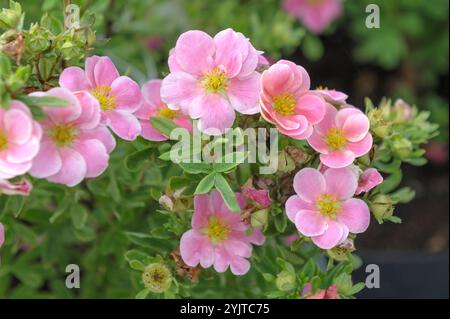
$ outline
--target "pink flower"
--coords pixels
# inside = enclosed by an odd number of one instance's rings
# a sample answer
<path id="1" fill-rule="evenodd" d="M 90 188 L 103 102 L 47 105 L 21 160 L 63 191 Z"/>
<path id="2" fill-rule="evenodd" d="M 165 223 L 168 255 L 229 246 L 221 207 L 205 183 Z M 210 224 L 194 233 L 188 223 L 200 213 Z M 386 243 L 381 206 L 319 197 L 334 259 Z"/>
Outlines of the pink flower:
<path id="1" fill-rule="evenodd" d="M 366 170 L 359 176 L 359 181 L 357 189 L 355 194 L 358 195 L 364 192 L 368 192 L 383 182 L 383 178 L 381 174 L 379 173 L 377 169 L 373 168 L 370 168 Z"/>
<path id="2" fill-rule="evenodd" d="M 286 60 L 281 60 L 264 72 L 262 76 L 262 89 L 260 100 L 261 114 L 267 121 L 276 125 L 278 129 L 282 134 L 290 136 L 296 139 L 304 139 L 309 137 L 313 131 L 313 125 L 319 123 L 323 118 L 325 114 L 325 101 L 317 94 L 310 91 L 310 79 L 308 74 L 304 68 Z"/>
<path id="3" fill-rule="evenodd" d="M 17 176 L 25 174 L 31 168 L 33 158 L 38 154 L 40 140 L 42 136 L 42 131 L 40 125 L 33 120 L 30 110 L 21 102 L 13 100 L 10 104 L 10 108 L 6 110 L 0 107 L 0 179 L 10 179 Z"/>
<path id="4" fill-rule="evenodd" d="M 340 298 L 337 287 L 335 284 L 332 285 L 328 288 L 323 290 L 319 290 L 319 291 L 313 294 L 311 292 L 312 288 L 312 284 L 308 283 L 304 287 L 302 295 L 307 299 L 340 299 Z"/>
<path id="5" fill-rule="evenodd" d="M 37 92 L 32 95 L 57 97 L 67 100 L 70 105 L 62 107 L 44 107 L 44 111 L 48 117 L 41 123 L 44 131 L 40 150 L 33 162 L 33 166 L 29 173 L 33 176 L 39 178 L 45 178 L 52 182 L 73 186 L 77 185 L 85 178 L 91 178 L 99 176 L 106 169 L 109 159 L 109 153 L 115 148 L 115 139 L 105 126 L 99 125 L 101 115 L 98 101 L 86 91 L 80 91 L 73 93 L 63 88 L 55 88 L 45 92 Z"/>
<path id="6" fill-rule="evenodd" d="M 99 102 L 101 109 L 101 122 L 111 128 L 120 138 L 130 141 L 135 139 L 140 134 L 141 130 L 139 122 L 132 113 L 136 111 L 140 106 L 141 100 L 141 92 L 138 84 L 127 76 L 120 76 L 112 61 L 107 57 L 92 56 L 86 59 L 85 67 L 85 71 L 78 67 L 70 67 L 65 69 L 62 73 L 59 80 L 60 86 L 75 92 L 85 90 L 89 91 Z"/>
<path id="7" fill-rule="evenodd" d="M 333 105 L 338 106 L 345 105 L 348 97 L 348 95 L 342 92 L 335 90 L 328 89 L 324 88 L 320 88 L 313 91 L 321 95 L 325 100 L 327 102 Z"/>
<path id="8" fill-rule="evenodd" d="M 171 119 L 177 125 L 186 129 L 191 132 L 192 130 L 192 124 L 189 118 L 185 115 L 178 111 L 170 109 L 162 101 L 160 97 L 161 80 L 152 80 L 143 85 L 142 90 L 143 102 L 140 108 L 136 111 L 135 115 L 140 121 L 142 129 L 141 135 L 146 139 L 152 141 L 164 141 L 168 139 L 168 137 L 164 135 L 154 128 L 150 122 L 150 118 L 156 116 L 162 116 Z"/>
<path id="9" fill-rule="evenodd" d="M 310 168 L 304 168 L 297 173 L 294 178 L 294 187 L 296 194 L 290 197 L 286 203 L 286 211 L 289 219 L 294 222 L 298 231 L 303 235 L 307 237 L 311 237 L 312 241 L 319 247 L 323 249 L 330 249 L 344 242 L 347 238 L 350 232 L 356 234 L 364 232 L 368 228 L 370 221 L 370 212 L 366 203 L 360 199 L 352 198 L 355 193 L 357 186 L 357 179 L 352 171 L 348 168 L 334 169 L 328 169 L 323 174 L 318 170 Z"/>
<path id="10" fill-rule="evenodd" d="M 245 114 L 255 114 L 259 112 L 258 101 L 258 92 L 260 84 L 260 74 L 255 71 L 260 60 L 261 52 L 257 51 L 243 34 L 236 32 L 231 29 L 227 29 L 216 34 L 214 38 L 201 31 L 188 31 L 180 36 L 175 47 L 171 52 L 168 63 L 171 72 L 163 81 L 161 89 L 162 100 L 173 110 L 181 110 L 194 119 L 199 119 L 198 127 L 201 131 L 213 135 L 221 134 L 233 125 L 235 117 L 235 111 Z"/>
<path id="11" fill-rule="evenodd" d="M 269 191 L 265 189 L 256 189 L 253 185 L 253 180 L 251 177 L 241 189 L 241 193 L 244 198 L 256 204 L 257 204 L 258 208 L 263 209 L 267 208 L 271 205 L 272 201 L 270 197 Z"/>
<path id="12" fill-rule="evenodd" d="M 300 20 L 311 32 L 320 33 L 325 30 L 328 25 L 341 16 L 342 12 L 342 5 L 341 0 L 284 0 L 283 6 L 286 12 Z"/>
<path id="13" fill-rule="evenodd" d="M 337 111 L 332 105 L 327 104 L 325 117 L 320 123 L 314 126 L 314 133 L 307 139 L 312 148 L 321 153 L 320 158 L 322 163 L 331 168 L 340 168 L 348 166 L 358 157 L 362 156 L 369 152 L 372 146 L 372 137 L 368 130 L 370 125 L 368 117 L 358 109 L 353 107 L 344 108 Z"/>
<path id="14" fill-rule="evenodd" d="M 0 194 L 11 195 L 17 195 L 28 196 L 31 192 L 32 188 L 32 184 L 27 180 L 25 179 L 18 183 L 11 183 L 7 180 L 0 179 Z"/>
<path id="15" fill-rule="evenodd" d="M 217 272 L 225 272 L 229 266 L 233 274 L 238 275 L 243 275 L 248 272 L 250 265 L 248 259 L 252 253 L 252 244 L 263 245 L 264 238 L 259 230 L 255 229 L 250 235 L 247 235 L 249 225 L 241 221 L 241 217 L 239 213 L 234 213 L 229 210 L 218 191 L 214 190 L 208 195 L 197 195 L 194 199 L 194 206 L 195 210 L 192 220 L 192 229 L 183 234 L 180 243 L 180 250 L 183 261 L 189 266 L 194 267 L 199 264 L 204 268 L 214 267 Z M 245 200 L 240 194 L 236 194 L 242 209 L 245 207 Z"/>
<path id="16" fill-rule="evenodd" d="M 0 249 L 3 245 L 5 240 L 5 236 L 4 227 L 2 223 L 0 223 Z"/>

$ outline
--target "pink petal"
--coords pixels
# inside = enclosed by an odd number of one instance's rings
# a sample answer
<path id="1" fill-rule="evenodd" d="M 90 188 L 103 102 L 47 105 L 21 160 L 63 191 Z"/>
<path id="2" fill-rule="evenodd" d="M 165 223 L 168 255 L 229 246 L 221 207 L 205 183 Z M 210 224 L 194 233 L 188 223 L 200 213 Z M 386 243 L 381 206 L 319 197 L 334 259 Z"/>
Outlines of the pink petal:
<path id="1" fill-rule="evenodd" d="M 255 228 L 250 236 L 248 236 L 248 239 L 250 243 L 260 246 L 264 244 L 265 240 L 265 238 L 261 230 L 262 229 Z"/>
<path id="2" fill-rule="evenodd" d="M 261 80 L 262 82 L 262 87 L 265 93 L 267 93 L 270 97 L 274 97 L 278 95 L 283 93 L 290 92 L 290 90 L 294 84 L 295 80 L 295 77 L 289 65 L 278 63 L 273 65 L 267 70 L 263 72 Z"/>
<path id="3" fill-rule="evenodd" d="M 92 178 L 100 176 L 106 169 L 108 165 L 109 157 L 106 148 L 102 142 L 98 140 L 94 139 L 86 140 L 77 141 L 73 148 L 80 154 L 82 155 L 86 163 L 86 178 Z"/>
<path id="4" fill-rule="evenodd" d="M 315 125 L 315 129 L 318 133 L 322 135 L 326 135 L 329 130 L 336 127 L 335 120 L 336 114 L 338 113 L 335 107 L 328 103 L 326 103 L 325 115 L 321 122 Z"/>
<path id="5" fill-rule="evenodd" d="M 115 110 L 107 113 L 108 123 L 110 127 L 114 132 L 116 134 L 121 138 L 128 141 L 134 141 L 141 132 L 141 127 L 139 122 L 136 117 L 132 114 L 124 111 Z"/>
<path id="6" fill-rule="evenodd" d="M 85 62 L 85 73 L 87 78 L 90 85 L 90 87 L 94 88 L 98 85 L 96 83 L 94 74 L 95 66 L 98 62 L 100 59 L 100 57 L 98 56 L 90 56 L 92 57 L 88 57 Z"/>
<path id="7" fill-rule="evenodd" d="M 340 243 L 342 239 L 344 232 L 342 225 L 338 222 L 337 222 L 330 219 L 326 222 L 328 223 L 328 227 L 324 234 L 319 236 L 311 237 L 313 243 L 322 249 L 330 249 L 334 247 Z"/>
<path id="8" fill-rule="evenodd" d="M 34 158 L 32 167 L 29 173 L 34 177 L 39 178 L 46 178 L 50 176 L 54 175 L 60 171 L 62 166 L 62 160 L 60 155 L 52 141 L 46 140 L 41 143 L 39 152 L 35 158 Z"/>
<path id="9" fill-rule="evenodd" d="M 351 116 L 358 115 L 364 115 L 361 110 L 355 107 L 351 106 L 352 107 L 345 107 L 339 110 L 339 111 L 336 116 L 335 121 L 337 127 L 339 128 L 343 128 L 345 123 Z"/>
<path id="10" fill-rule="evenodd" d="M 12 163 L 22 163 L 30 161 L 36 156 L 39 150 L 40 146 L 40 142 L 38 138 L 32 137 L 29 141 L 24 144 L 20 145 L 15 144 L 11 143 L 8 147 L 6 155 L 7 160 Z"/>
<path id="11" fill-rule="evenodd" d="M 181 72 L 174 72 L 176 73 L 171 73 L 166 77 L 163 80 L 161 88 L 161 99 L 172 109 L 177 110 L 181 108 L 186 113 L 192 102 L 198 95 L 202 94 L 202 89 L 198 82 L 196 78 L 191 75 L 187 73 Z"/>
<path id="12" fill-rule="evenodd" d="M 227 129 L 232 127 L 235 117 L 235 112 L 227 101 L 221 96 L 217 94 L 212 94 L 210 95 L 204 96 L 201 103 L 204 109 L 204 112 L 200 118 L 198 124 L 199 130 L 207 134 L 212 135 L 219 135 L 224 133 Z"/>
<path id="13" fill-rule="evenodd" d="M 68 90 L 63 88 L 57 87 L 50 90 L 42 94 L 35 92 L 29 95 L 32 96 L 50 96 L 55 97 L 66 100 L 69 103 L 65 106 L 57 107 L 44 107 L 44 111 L 53 122 L 59 124 L 66 124 L 76 120 L 82 114 L 82 109 L 80 105 L 78 100 L 74 94 Z"/>
<path id="14" fill-rule="evenodd" d="M 347 150 L 352 151 L 355 157 L 360 157 L 366 154 L 371 150 L 373 142 L 372 136 L 369 132 L 363 139 L 359 141 L 354 143 L 350 142 L 347 143 L 346 148 Z"/>
<path id="15" fill-rule="evenodd" d="M 6 160 L 0 156 L 0 178 L 7 179 L 22 175 L 29 171 L 31 167 L 31 163 L 30 161 L 22 163 L 13 163 Z"/>
<path id="16" fill-rule="evenodd" d="M 260 74 L 254 71 L 250 76 L 244 79 L 232 79 L 229 84 L 227 92 L 228 97 L 233 108 L 237 111 L 243 114 L 255 114 L 259 112 L 259 100 Z"/>
<path id="17" fill-rule="evenodd" d="M 141 91 L 137 83 L 128 77 L 126 76 L 120 76 L 112 82 L 110 95 L 112 95 L 116 100 L 117 110 L 121 110 L 129 112 L 133 112 L 137 110 L 140 106 L 142 99 Z"/>
<path id="18" fill-rule="evenodd" d="M 74 93 L 78 100 L 82 109 L 82 112 L 79 118 L 75 121 L 73 123 L 77 128 L 85 130 L 93 129 L 97 127 L 100 123 L 101 111 L 99 104 L 96 98 L 86 91 L 80 91 Z"/>
<path id="19" fill-rule="evenodd" d="M 194 198 L 194 213 L 192 217 L 191 223 L 193 229 L 200 229 L 205 227 L 208 225 L 208 221 L 212 213 L 212 208 L 210 202 L 210 197 L 206 193 L 201 195 L 196 195 Z"/>
<path id="20" fill-rule="evenodd" d="M 164 104 L 163 103 L 161 99 L 161 90 L 162 80 L 150 80 L 143 85 L 141 90 L 142 92 L 142 96 L 144 101 L 148 104 L 154 109 L 155 109 L 159 107 Z"/>
<path id="21" fill-rule="evenodd" d="M 109 57 L 104 56 L 99 58 L 95 65 L 94 70 L 95 87 L 102 85 L 109 87 L 111 87 L 113 81 L 119 77 L 119 73 L 113 63 Z"/>
<path id="22" fill-rule="evenodd" d="M 383 182 L 383 178 L 381 174 L 379 173 L 377 169 L 373 168 L 369 168 L 361 174 L 356 192 L 357 195 L 363 192 L 368 192 Z"/>
<path id="23" fill-rule="evenodd" d="M 205 235 L 201 234 L 196 231 L 191 229 L 183 234 L 180 241 L 180 253 L 183 260 L 187 265 L 191 267 L 195 267 L 199 264 L 201 256 L 201 248 L 203 243 L 207 241 L 207 237 Z"/>
<path id="24" fill-rule="evenodd" d="M 233 257 L 231 261 L 230 266 L 231 271 L 234 275 L 241 276 L 246 274 L 250 269 L 250 263 L 247 259 L 240 257 Z"/>
<path id="25" fill-rule="evenodd" d="M 357 115 L 353 115 L 348 118 L 345 122 L 343 127 L 343 131 L 348 141 L 353 142 L 357 142 L 361 140 L 366 136 L 369 131 L 370 123 L 368 117 L 363 114 L 359 114 Z"/>
<path id="26" fill-rule="evenodd" d="M 217 272 L 222 273 L 226 271 L 230 263 L 231 256 L 230 256 L 228 252 L 223 245 L 222 245 L 215 247 L 215 257 L 214 268 Z"/>
<path id="27" fill-rule="evenodd" d="M 367 205 L 362 199 L 353 198 L 344 202 L 344 203 L 338 217 L 339 222 L 345 224 L 351 232 L 356 234 L 365 232 L 370 224 L 370 213 L 369 209 Z"/>
<path id="28" fill-rule="evenodd" d="M 333 151 L 328 154 L 321 154 L 320 157 L 321 162 L 327 166 L 331 168 L 342 168 L 348 166 L 353 163 L 354 159 L 355 161 L 355 156 L 353 152 L 351 151 L 345 150 L 347 151 Z"/>
<path id="29" fill-rule="evenodd" d="M 314 210 L 314 205 L 310 203 L 308 203 L 300 199 L 301 198 L 297 195 L 292 195 L 294 196 L 289 197 L 285 204 L 285 209 L 288 217 L 291 221 L 295 223 L 295 219 L 300 210 Z"/>
<path id="30" fill-rule="evenodd" d="M 318 134 L 317 131 L 314 131 L 308 139 L 308 142 L 313 149 L 320 153 L 327 154 L 329 153 L 328 145 L 327 144 L 324 140 L 322 135 Z"/>
<path id="31" fill-rule="evenodd" d="M 141 120 L 140 122 L 142 130 L 141 132 L 141 136 L 146 139 L 150 141 L 164 141 L 168 139 L 169 138 L 165 136 L 157 130 L 152 126 L 149 120 Z"/>
<path id="32" fill-rule="evenodd" d="M 69 67 L 64 69 L 60 76 L 59 81 L 59 85 L 64 88 L 68 89 L 71 91 L 77 91 L 88 90 L 90 89 L 90 85 L 85 73 L 81 68 L 77 67 Z"/>
<path id="33" fill-rule="evenodd" d="M 351 198 L 355 193 L 358 183 L 357 177 L 355 175 L 349 168 L 348 167 L 336 169 L 331 168 L 327 169 L 323 175 L 326 181 L 326 191 L 328 194 L 332 194 L 338 197 L 339 200 L 343 200 Z"/>
<path id="34" fill-rule="evenodd" d="M 27 142 L 31 138 L 33 127 L 32 120 L 27 114 L 20 110 L 16 109 L 10 109 L 4 113 L 3 120 L 4 128 L 9 141 L 13 143 L 19 144 L 23 144 Z"/>
<path id="35" fill-rule="evenodd" d="M 305 116 L 310 124 L 316 124 L 322 121 L 325 115 L 326 108 L 325 101 L 319 96 L 311 93 L 307 93 L 302 95 L 297 101 L 296 108 L 297 113 Z"/>
<path id="36" fill-rule="evenodd" d="M 86 163 L 84 159 L 81 154 L 74 150 L 69 148 L 63 148 L 59 150 L 62 162 L 62 166 L 58 173 L 47 178 L 51 182 L 58 183 L 68 185 L 66 186 L 72 187 L 80 183 L 85 177 L 87 168 Z"/>
<path id="37" fill-rule="evenodd" d="M 317 236 L 322 235 L 326 231 L 328 226 L 326 218 L 322 217 L 319 212 L 311 210 L 302 210 L 297 213 L 295 220 L 296 229 L 305 236 L 311 237 L 312 236 Z"/>
<path id="38" fill-rule="evenodd" d="M 322 174 L 318 170 L 311 168 L 304 168 L 295 175 L 293 184 L 296 192 L 302 200 L 308 203 L 314 203 L 317 197 L 325 192 L 326 188 L 326 182 Z"/>
<path id="39" fill-rule="evenodd" d="M 213 39 L 207 34 L 201 31 L 193 30 L 184 33 L 178 38 L 175 49 L 177 64 L 186 72 L 196 75 L 200 75 L 209 70 L 212 64 L 212 56 L 215 52 L 215 47 Z"/>
<path id="40" fill-rule="evenodd" d="M 104 126 L 98 126 L 98 127 L 92 130 L 81 131 L 78 135 L 78 139 L 83 140 L 95 139 L 101 141 L 104 145 L 108 153 L 110 153 L 114 150 L 116 146 L 116 142 L 114 137 L 108 129 Z"/>

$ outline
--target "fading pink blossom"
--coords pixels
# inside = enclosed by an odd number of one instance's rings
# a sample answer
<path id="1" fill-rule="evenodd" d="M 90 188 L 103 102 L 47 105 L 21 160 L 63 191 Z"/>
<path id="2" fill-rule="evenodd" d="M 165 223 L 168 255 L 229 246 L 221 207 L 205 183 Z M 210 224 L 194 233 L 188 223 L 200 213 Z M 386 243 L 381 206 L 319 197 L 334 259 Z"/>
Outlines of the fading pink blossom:
<path id="1" fill-rule="evenodd" d="M 322 88 L 320 88 L 313 91 L 317 93 L 325 99 L 325 101 L 333 105 L 337 106 L 341 106 L 346 104 L 346 101 L 348 97 L 348 95 L 342 92 L 332 89 Z"/>
<path id="2" fill-rule="evenodd" d="M 140 107 L 141 101 L 141 92 L 140 88 L 136 82 L 126 76 L 120 76 L 115 66 L 109 57 L 92 56 L 86 59 L 85 70 L 78 67 L 70 67 L 63 70 L 59 80 L 60 86 L 75 92 L 84 90 L 89 92 L 98 100 L 101 110 L 101 123 L 108 126 L 121 138 L 128 141 L 134 140 L 140 134 L 141 130 L 139 122 L 133 114 Z"/>
<path id="3" fill-rule="evenodd" d="M 340 299 L 340 298 L 337 287 L 335 284 L 331 285 L 329 288 L 317 291 L 316 293 L 312 293 L 312 285 L 313 284 L 309 283 L 305 285 L 303 290 L 302 295 L 305 299 Z"/>
<path id="4" fill-rule="evenodd" d="M 151 80 L 142 86 L 142 91 L 143 101 L 141 107 L 135 112 L 135 116 L 139 119 L 142 129 L 141 135 L 146 139 L 152 141 L 164 141 L 168 139 L 168 137 L 164 135 L 152 126 L 150 119 L 155 116 L 162 116 L 171 120 L 179 126 L 184 128 L 190 132 L 192 132 L 192 123 L 188 116 L 185 115 L 178 111 L 170 109 L 161 99 L 160 94 L 162 80 Z"/>
<path id="5" fill-rule="evenodd" d="M 342 4 L 341 0 L 284 0 L 283 5 L 286 12 L 300 20 L 305 26 L 307 28 L 314 33 L 322 33 L 328 26 L 330 24 L 342 15 Z"/>
<path id="6" fill-rule="evenodd" d="M 0 221 L 0 248 L 2 247 L 5 241 L 5 232 L 3 224 Z"/>
<path id="7" fill-rule="evenodd" d="M 294 187 L 296 194 L 290 197 L 286 203 L 286 212 L 290 220 L 295 224 L 298 231 L 303 235 L 311 238 L 314 244 L 323 249 L 330 249 L 344 242 L 350 233 L 358 234 L 366 231 L 370 222 L 370 212 L 366 203 L 362 199 L 353 198 L 358 185 L 357 179 L 353 172 L 347 168 L 333 169 L 327 169 L 323 174 L 318 170 L 310 168 L 304 168 L 297 173 L 294 178 Z"/>
<path id="8" fill-rule="evenodd" d="M 241 188 L 241 194 L 249 201 L 257 205 L 259 209 L 263 209 L 267 208 L 271 205 L 272 201 L 270 197 L 269 191 L 266 189 L 257 189 L 253 186 L 252 181 L 253 183 L 253 179 L 249 179 L 247 183 Z"/>
<path id="9" fill-rule="evenodd" d="M 115 139 L 105 126 L 100 125 L 100 109 L 98 101 L 87 91 L 80 91 L 73 93 L 63 88 L 54 88 L 46 92 L 36 92 L 32 95 L 41 96 L 51 96 L 64 99 L 68 102 L 68 106 L 60 107 L 43 107 L 46 117 L 41 123 L 44 132 L 39 153 L 34 159 L 30 174 L 37 178 L 45 178 L 51 182 L 74 186 L 81 182 L 85 178 L 93 178 L 99 176 L 108 167 L 109 153 L 115 148 Z"/>
<path id="10" fill-rule="evenodd" d="M 27 196 L 31 193 L 32 187 L 32 185 L 28 180 L 24 179 L 21 181 L 17 183 L 11 183 L 10 181 L 6 180 L 0 179 L 0 194 L 11 195 L 18 195 Z"/>
<path id="11" fill-rule="evenodd" d="M 31 167 L 33 158 L 37 155 L 42 135 L 42 130 L 39 124 L 33 120 L 31 112 L 26 105 L 19 101 L 13 100 L 7 110 L 0 107 L 0 179 L 10 179 L 27 173 Z"/>
<path id="12" fill-rule="evenodd" d="M 383 178 L 381 174 L 379 173 L 377 169 L 373 168 L 370 168 L 366 170 L 359 176 L 359 180 L 357 189 L 355 194 L 358 195 L 364 192 L 368 192 L 383 182 Z"/>
<path id="13" fill-rule="evenodd" d="M 338 110 L 330 104 L 327 103 L 325 116 L 321 122 L 314 126 L 314 131 L 308 139 L 308 143 L 318 152 L 321 153 L 320 158 L 321 162 L 327 166 L 333 168 L 340 168 L 349 166 L 355 159 L 368 153 L 372 146 L 372 136 L 369 132 L 370 122 L 366 115 L 358 109 L 353 107 L 348 107 Z"/>
<path id="14" fill-rule="evenodd" d="M 235 111 L 244 114 L 255 114 L 259 112 L 258 101 L 258 92 L 260 84 L 260 75 L 256 70 L 260 61 L 261 52 L 256 50 L 244 35 L 231 29 L 227 29 L 216 34 L 213 38 L 204 32 L 195 30 L 183 33 L 178 39 L 175 48 L 171 51 L 168 62 L 171 73 L 163 80 L 161 91 L 162 100 L 173 110 L 180 110 L 194 119 L 199 119 L 198 124 L 200 131 L 213 135 L 217 135 L 222 133 L 233 125 L 235 118 Z"/>
<path id="15" fill-rule="evenodd" d="M 241 215 L 230 211 L 225 204 L 219 192 L 214 190 L 208 195 L 196 195 L 194 199 L 194 214 L 192 218 L 192 229 L 184 233 L 180 242 L 180 250 L 181 256 L 184 262 L 191 267 L 195 267 L 199 264 L 204 268 L 214 267 L 217 272 L 225 272 L 230 266 L 232 274 L 239 275 L 243 275 L 249 271 L 250 267 L 250 263 L 247 259 L 252 255 L 252 244 L 261 245 L 264 243 L 264 237 L 259 229 L 254 229 L 248 236 L 249 225 L 241 220 Z M 244 209 L 246 202 L 242 195 L 236 194 L 239 203 L 242 209 Z"/>
<path id="16" fill-rule="evenodd" d="M 286 60 L 281 60 L 262 73 L 262 79 L 260 101 L 261 115 L 269 122 L 274 124 L 281 133 L 296 139 L 307 139 L 313 132 L 313 125 L 320 123 L 324 117 L 325 113 L 325 100 L 319 95 L 310 90 L 310 79 L 308 74 L 304 68 Z"/>

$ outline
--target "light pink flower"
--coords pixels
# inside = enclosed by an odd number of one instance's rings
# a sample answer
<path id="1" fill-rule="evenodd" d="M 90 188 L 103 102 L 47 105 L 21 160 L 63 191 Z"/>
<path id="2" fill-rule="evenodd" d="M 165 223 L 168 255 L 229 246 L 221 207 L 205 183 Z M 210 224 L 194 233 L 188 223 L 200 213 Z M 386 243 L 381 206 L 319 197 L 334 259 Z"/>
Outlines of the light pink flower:
<path id="1" fill-rule="evenodd" d="M 0 249 L 3 245 L 5 240 L 5 236 L 4 227 L 2 223 L 0 223 Z"/>
<path id="2" fill-rule="evenodd" d="M 321 95 L 325 100 L 327 102 L 333 105 L 338 106 L 345 105 L 348 97 L 348 95 L 342 92 L 332 89 L 328 89 L 320 88 L 313 91 Z"/>
<path id="3" fill-rule="evenodd" d="M 235 111 L 245 114 L 254 114 L 259 113 L 258 100 L 260 81 L 260 74 L 255 71 L 260 60 L 261 52 L 257 51 L 243 34 L 236 32 L 231 29 L 227 29 L 216 34 L 214 38 L 201 31 L 189 31 L 181 35 L 177 41 L 175 48 L 171 51 L 168 62 L 171 73 L 163 80 L 161 91 L 162 100 L 173 110 L 180 110 L 194 119 L 199 119 L 198 126 L 201 131 L 213 135 L 221 134 L 233 125 L 235 117 Z"/>
<path id="4" fill-rule="evenodd" d="M 192 220 L 192 229 L 183 234 L 180 243 L 180 250 L 182 258 L 187 265 L 194 267 L 199 264 L 204 268 L 214 267 L 217 272 L 225 272 L 229 266 L 233 274 L 238 275 L 244 275 L 250 268 L 250 264 L 248 260 L 252 253 L 252 244 L 262 245 L 265 239 L 259 229 L 254 229 L 250 236 L 246 234 L 250 226 L 243 222 L 239 213 L 234 213 L 229 210 L 218 191 L 214 190 L 208 195 L 198 195 L 194 197 L 194 205 L 195 210 Z M 240 194 L 236 194 L 242 210 L 245 206 L 245 200 Z"/>
<path id="5" fill-rule="evenodd" d="M 17 176 L 22 175 L 28 172 L 32 165 L 32 161 L 39 151 L 39 145 L 42 134 L 41 126 L 33 120 L 30 110 L 22 102 L 13 100 L 10 104 L 9 109 L 6 110 L 0 107 L 0 179 L 10 179 Z"/>
<path id="6" fill-rule="evenodd" d="M 7 180 L 0 179 L 0 196 L 1 194 L 10 195 L 17 195 L 28 196 L 31 192 L 32 188 L 32 184 L 27 180 L 25 179 L 21 181 L 18 183 L 12 183 Z"/>
<path id="7" fill-rule="evenodd" d="M 328 169 L 323 174 L 318 170 L 310 168 L 304 168 L 297 173 L 294 178 L 294 187 L 296 194 L 290 197 L 286 203 L 286 212 L 290 220 L 295 223 L 297 230 L 303 235 L 307 237 L 311 237 L 312 241 L 319 247 L 323 249 L 330 249 L 344 242 L 347 238 L 350 232 L 356 234 L 364 232 L 368 228 L 370 221 L 370 212 L 366 203 L 360 199 L 353 198 L 358 184 L 357 179 L 352 171 L 348 168 L 334 169 Z"/>
<path id="8" fill-rule="evenodd" d="M 342 5 L 341 0 L 284 0 L 283 5 L 286 12 L 300 20 L 308 29 L 314 33 L 320 33 L 326 29 L 328 25 L 341 16 L 342 12 Z"/>
<path id="9" fill-rule="evenodd" d="M 377 169 L 373 168 L 370 168 L 366 170 L 359 176 L 359 181 L 358 186 L 356 191 L 356 195 L 358 195 L 364 192 L 368 192 L 383 182 L 383 178 L 381 174 L 379 173 Z"/>
<path id="10" fill-rule="evenodd" d="M 311 292 L 312 288 L 312 284 L 308 283 L 304 287 L 302 295 L 305 299 L 340 299 L 340 298 L 337 287 L 335 284 L 331 285 L 329 288 L 321 290 L 313 294 Z"/>
<path id="11" fill-rule="evenodd" d="M 319 123 L 323 118 L 325 114 L 325 101 L 317 94 L 310 90 L 310 79 L 308 74 L 304 68 L 286 60 L 281 60 L 272 66 L 263 73 L 260 100 L 261 114 L 267 121 L 274 124 L 282 134 L 290 136 L 296 139 L 304 139 L 309 137 L 313 131 L 313 125 Z"/>
<path id="12" fill-rule="evenodd" d="M 44 131 L 40 151 L 34 160 L 30 174 L 37 178 L 45 178 L 52 182 L 73 186 L 77 185 L 85 178 L 91 178 L 99 176 L 106 169 L 109 159 L 109 153 L 115 148 L 115 139 L 105 126 L 99 125 L 101 115 L 98 101 L 86 91 L 80 91 L 73 93 L 63 88 L 55 88 L 45 92 L 37 92 L 32 94 L 40 96 L 53 96 L 67 100 L 70 105 L 62 107 L 43 107 L 47 116 L 41 123 Z"/>
<path id="13" fill-rule="evenodd" d="M 373 140 L 369 130 L 370 122 L 366 115 L 358 109 L 353 107 L 347 107 L 338 111 L 332 105 L 327 103 L 325 118 L 318 124 L 314 126 L 314 132 L 308 139 L 309 144 L 317 151 L 321 153 L 320 158 L 322 163 L 331 168 L 340 168 L 348 166 L 357 158 L 367 154 L 371 149 Z"/>
<path id="14" fill-rule="evenodd" d="M 68 89 L 74 92 L 85 90 L 89 91 L 99 102 L 101 109 L 101 123 L 110 127 L 120 138 L 130 141 L 135 139 L 140 134 L 141 130 L 139 122 L 133 114 L 140 107 L 141 101 L 141 93 L 140 88 L 136 82 L 126 76 L 120 76 L 112 61 L 107 57 L 92 56 L 86 59 L 85 71 L 78 67 L 70 67 L 65 69 L 62 73 L 59 80 L 60 86 Z"/>
<path id="15" fill-rule="evenodd" d="M 168 137 L 164 135 L 154 128 L 150 122 L 150 118 L 156 116 L 162 116 L 170 119 L 179 126 L 184 128 L 192 133 L 192 123 L 190 119 L 179 111 L 169 109 L 165 103 L 161 100 L 160 96 L 161 80 L 152 80 L 143 85 L 142 90 L 143 102 L 140 108 L 136 111 L 135 116 L 139 119 L 142 129 L 141 135 L 146 139 L 152 141 L 164 141 L 168 139 Z"/>

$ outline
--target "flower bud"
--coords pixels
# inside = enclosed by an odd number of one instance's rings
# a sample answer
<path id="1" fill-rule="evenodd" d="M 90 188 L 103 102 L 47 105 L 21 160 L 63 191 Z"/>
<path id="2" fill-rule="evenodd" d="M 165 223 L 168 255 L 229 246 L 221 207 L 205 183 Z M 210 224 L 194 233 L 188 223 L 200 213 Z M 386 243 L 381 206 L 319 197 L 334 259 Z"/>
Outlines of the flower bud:
<path id="1" fill-rule="evenodd" d="M 162 293 L 166 291 L 171 287 L 172 281 L 172 275 L 170 271 L 164 264 L 160 263 L 154 263 L 147 266 L 142 274 L 142 278 L 145 288 L 149 289 L 151 292 L 158 293 Z"/>
<path id="2" fill-rule="evenodd" d="M 263 228 L 267 225 L 268 219 L 268 209 L 262 209 L 252 213 L 251 218 L 251 223 L 252 227 L 257 228 Z"/>
<path id="3" fill-rule="evenodd" d="M 21 29 L 23 22 L 23 16 L 21 6 L 18 2 L 11 1 L 10 4 L 10 9 L 4 8 L 0 11 L 0 28 L 9 29 L 17 29 L 17 30 Z"/>
<path id="4" fill-rule="evenodd" d="M 399 136 L 394 139 L 393 144 L 393 151 L 395 155 L 402 159 L 408 158 L 411 154 L 413 147 L 412 142 L 407 139 Z"/>
<path id="5" fill-rule="evenodd" d="M 278 156 L 278 171 L 282 173 L 288 173 L 292 172 L 296 168 L 294 160 L 284 151 L 281 151 Z"/>
<path id="6" fill-rule="evenodd" d="M 347 238 L 343 243 L 327 251 L 328 255 L 333 259 L 339 261 L 348 261 L 348 254 L 354 251 L 355 251 L 354 239 L 350 238 Z"/>
<path id="7" fill-rule="evenodd" d="M 281 271 L 277 276 L 276 280 L 276 284 L 277 288 L 281 291 L 288 291 L 293 290 L 296 286 L 296 275 L 288 271 Z"/>
<path id="8" fill-rule="evenodd" d="M 80 58 L 82 54 L 82 50 L 75 44 L 71 41 L 66 41 L 60 48 L 61 52 L 63 56 L 66 60 L 71 60 L 75 58 Z"/>
<path id="9" fill-rule="evenodd" d="M 413 114 L 413 108 L 407 103 L 403 100 L 402 99 L 398 99 L 394 104 L 393 108 L 394 122 L 399 123 L 407 122 L 408 121 L 412 118 Z"/>
<path id="10" fill-rule="evenodd" d="M 373 214 L 379 223 L 382 223 L 385 219 L 389 218 L 393 215 L 394 209 L 394 204 L 392 200 L 388 195 L 383 194 L 379 194 L 375 196 L 374 196 L 371 201 L 370 200 L 369 206 Z"/>
<path id="11" fill-rule="evenodd" d="M 385 115 L 385 110 L 381 109 L 373 109 L 368 113 L 368 117 L 370 121 L 370 124 L 371 130 L 376 136 L 380 138 L 384 138 L 388 136 L 391 132 L 391 124 L 386 120 Z"/>

